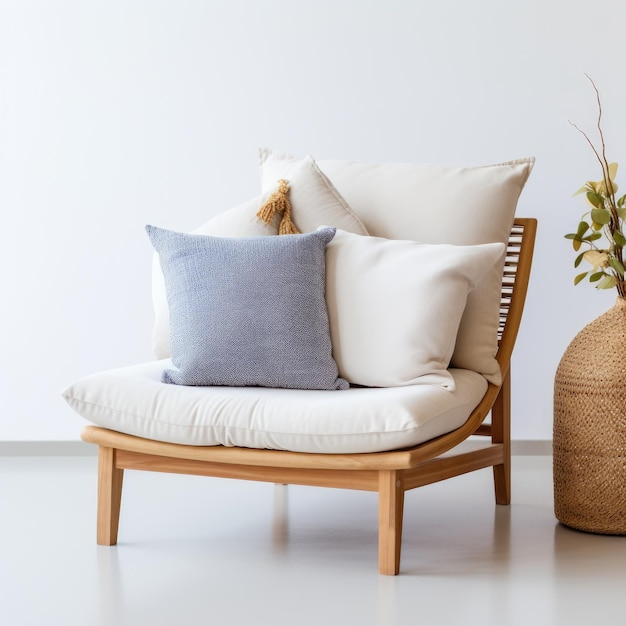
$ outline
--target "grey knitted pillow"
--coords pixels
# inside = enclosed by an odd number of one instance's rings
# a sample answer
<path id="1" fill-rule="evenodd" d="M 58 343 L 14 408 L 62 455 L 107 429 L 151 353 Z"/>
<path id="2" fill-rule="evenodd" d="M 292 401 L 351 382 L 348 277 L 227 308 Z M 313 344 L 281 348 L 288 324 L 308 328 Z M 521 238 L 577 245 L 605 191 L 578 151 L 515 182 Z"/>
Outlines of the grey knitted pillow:
<path id="1" fill-rule="evenodd" d="M 325 294 L 325 247 L 335 234 L 332 228 L 300 235 L 227 238 L 178 233 L 147 225 L 146 230 L 159 257 L 164 276 L 170 314 L 170 346 L 174 369 L 164 370 L 162 382 L 184 385 L 258 386 L 303 389 L 345 389 L 350 385 L 338 376 L 337 365 L 333 359 Z"/>

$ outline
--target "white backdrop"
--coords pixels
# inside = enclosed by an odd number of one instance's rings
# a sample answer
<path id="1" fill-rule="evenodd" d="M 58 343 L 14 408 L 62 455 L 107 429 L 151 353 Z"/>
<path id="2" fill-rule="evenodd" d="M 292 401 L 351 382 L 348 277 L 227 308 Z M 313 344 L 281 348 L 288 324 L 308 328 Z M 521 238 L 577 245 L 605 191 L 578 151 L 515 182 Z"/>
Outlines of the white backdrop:
<path id="1" fill-rule="evenodd" d="M 519 206 L 518 215 L 539 217 L 540 225 L 532 284 L 513 368 L 514 439 L 551 438 L 553 377 L 561 354 L 578 329 L 612 305 L 616 294 L 573 284 L 573 253 L 563 235 L 574 228 L 585 206 L 571 194 L 588 179 L 598 179 L 599 168 L 581 136 L 567 123 L 571 118 L 593 132 L 596 100 L 583 72 L 592 74 L 602 93 L 610 159 L 626 159 L 622 27 L 613 16 L 615 0 L 531 0 L 515 4 L 498 0 L 95 0 L 0 0 L 0 265 L 2 269 L 0 397 L 0 440 L 75 440 L 83 423 L 58 395 L 69 382 L 90 372 L 151 359 L 150 245 L 142 227 L 147 223 L 180 230 L 193 228 L 219 212 L 258 194 L 257 148 L 261 146 L 317 158 L 431 162 L 454 165 L 479 165 L 533 155 L 538 159 Z"/>

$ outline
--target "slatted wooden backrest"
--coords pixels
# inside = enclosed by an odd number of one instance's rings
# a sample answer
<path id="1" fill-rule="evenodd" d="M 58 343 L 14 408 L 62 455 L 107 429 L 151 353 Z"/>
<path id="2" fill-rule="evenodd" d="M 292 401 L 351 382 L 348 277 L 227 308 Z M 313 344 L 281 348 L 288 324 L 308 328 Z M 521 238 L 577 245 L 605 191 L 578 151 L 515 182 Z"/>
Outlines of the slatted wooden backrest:
<path id="1" fill-rule="evenodd" d="M 506 259 L 503 274 L 500 317 L 498 361 L 504 377 L 508 371 L 511 356 L 520 325 L 529 282 L 537 225 L 537 220 L 533 218 L 516 218 L 508 242 Z"/>

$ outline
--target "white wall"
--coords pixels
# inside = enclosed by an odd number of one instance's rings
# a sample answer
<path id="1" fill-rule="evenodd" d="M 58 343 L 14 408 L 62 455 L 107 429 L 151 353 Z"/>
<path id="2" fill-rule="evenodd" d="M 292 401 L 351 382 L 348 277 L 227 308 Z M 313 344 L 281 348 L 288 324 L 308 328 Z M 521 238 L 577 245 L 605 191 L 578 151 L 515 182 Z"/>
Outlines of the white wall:
<path id="1" fill-rule="evenodd" d="M 610 159 L 625 159 L 618 143 L 625 136 L 622 26 L 615 13 L 615 1 L 539 0 L 511 3 L 500 0 L 142 0 L 0 0 L 0 266 L 2 270 L 0 412 L 0 440 L 74 440 L 83 424 L 58 395 L 66 384 L 87 373 L 150 359 L 150 247 L 142 227 L 147 223 L 178 229 L 193 228 L 211 216 L 258 193 L 257 148 L 261 146 L 322 158 L 480 165 L 534 154 L 538 162 L 520 202 L 518 214 L 540 218 L 533 279 L 514 364 L 514 438 L 550 439 L 552 424 L 552 384 L 557 361 L 576 331 L 611 305 L 616 294 L 573 285 L 573 253 L 562 235 L 574 228 L 585 207 L 571 195 L 584 181 L 598 177 L 598 167 L 584 141 L 567 123 L 571 118 L 592 131 L 595 121 L 594 95 L 582 72 L 591 73 L 602 91 Z"/>

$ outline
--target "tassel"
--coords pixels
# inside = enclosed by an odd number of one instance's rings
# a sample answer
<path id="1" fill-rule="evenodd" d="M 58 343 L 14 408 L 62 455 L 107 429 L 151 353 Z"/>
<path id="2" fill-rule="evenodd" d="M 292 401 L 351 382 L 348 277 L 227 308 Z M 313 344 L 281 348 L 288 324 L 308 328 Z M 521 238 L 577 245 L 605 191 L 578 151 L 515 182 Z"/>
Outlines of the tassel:
<path id="1" fill-rule="evenodd" d="M 299 234 L 299 231 L 293 222 L 291 216 L 291 204 L 288 197 L 289 189 L 287 180 L 282 179 L 278 181 L 279 186 L 276 192 L 272 193 L 265 202 L 259 209 L 256 215 L 258 219 L 267 224 L 271 224 L 276 214 L 283 215 L 279 227 L 279 235 L 294 234 Z"/>

